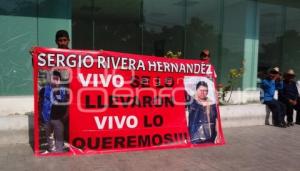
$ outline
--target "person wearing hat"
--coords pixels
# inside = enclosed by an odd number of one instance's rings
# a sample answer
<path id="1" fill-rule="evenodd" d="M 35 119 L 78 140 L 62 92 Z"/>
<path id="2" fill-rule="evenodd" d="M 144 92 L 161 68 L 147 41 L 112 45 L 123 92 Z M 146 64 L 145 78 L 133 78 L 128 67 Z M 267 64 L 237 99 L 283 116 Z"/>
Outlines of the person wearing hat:
<path id="1" fill-rule="evenodd" d="M 300 100 L 298 91 L 295 80 L 294 79 L 296 75 L 293 69 L 289 69 L 288 71 L 284 73 L 283 90 L 282 88 L 279 92 L 279 100 L 285 104 L 286 105 L 287 125 L 288 126 L 292 126 L 294 125 L 293 120 L 293 112 L 294 108 L 297 112 L 296 124 L 300 124 Z"/>
<path id="2" fill-rule="evenodd" d="M 205 49 L 201 51 L 200 56 L 200 60 L 209 60 L 210 58 L 210 51 L 207 49 Z"/>
<path id="3" fill-rule="evenodd" d="M 210 63 L 210 56 L 211 58 L 210 51 L 207 49 L 203 49 L 205 50 L 202 50 L 199 56 L 202 61 Z M 213 65 L 211 65 L 211 69 L 214 70 L 214 77 L 217 78 L 217 73 L 216 75 L 215 69 Z"/>
<path id="4" fill-rule="evenodd" d="M 275 91 L 283 88 L 283 82 L 280 75 L 279 68 L 277 67 L 273 67 L 275 68 L 270 69 L 268 73 L 268 77 L 267 78 L 262 80 L 261 86 L 261 90 L 262 89 L 260 98 L 263 104 L 267 105 L 270 109 L 272 111 L 272 115 L 274 123 L 273 122 L 274 126 L 283 127 L 285 129 L 286 125 L 284 121 L 285 111 L 285 105 L 281 102 L 275 99 L 274 98 Z"/>

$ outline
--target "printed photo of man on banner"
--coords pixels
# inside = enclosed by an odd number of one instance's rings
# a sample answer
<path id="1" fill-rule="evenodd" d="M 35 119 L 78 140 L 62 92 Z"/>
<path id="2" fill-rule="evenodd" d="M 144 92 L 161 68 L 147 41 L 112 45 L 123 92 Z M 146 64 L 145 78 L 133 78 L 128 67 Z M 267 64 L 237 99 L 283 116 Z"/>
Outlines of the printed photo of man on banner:
<path id="1" fill-rule="evenodd" d="M 211 143 L 218 143 L 220 138 L 218 135 L 219 131 L 218 124 L 218 117 L 216 101 L 216 96 L 215 87 L 213 81 L 206 77 L 186 76 L 184 80 L 186 91 L 187 106 L 186 108 L 188 128 L 189 130 L 190 140 L 192 144 Z"/>
<path id="2" fill-rule="evenodd" d="M 207 61 L 179 59 L 170 59 L 144 55 L 124 53 L 109 51 L 97 51 L 62 49 L 36 47 L 33 51 L 34 81 L 34 150 L 36 155 L 68 155 L 91 154 L 144 150 L 158 150 L 174 148 L 188 148 L 221 145 L 225 143 L 221 126 L 217 95 L 215 87 L 215 74 L 214 67 Z"/>
<path id="3" fill-rule="evenodd" d="M 38 102 L 39 106 L 39 131 L 40 145 L 41 153 L 45 154 L 50 153 L 55 153 L 68 152 L 69 150 L 68 146 L 69 124 L 68 111 L 69 93 L 68 84 L 69 74 L 67 70 L 39 70 L 38 82 L 39 94 Z"/>

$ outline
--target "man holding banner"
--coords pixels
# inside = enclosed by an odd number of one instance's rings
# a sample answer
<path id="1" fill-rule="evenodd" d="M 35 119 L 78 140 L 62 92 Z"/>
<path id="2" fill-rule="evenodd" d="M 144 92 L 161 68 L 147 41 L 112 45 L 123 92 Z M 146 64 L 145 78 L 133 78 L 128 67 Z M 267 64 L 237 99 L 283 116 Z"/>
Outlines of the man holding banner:
<path id="1" fill-rule="evenodd" d="M 159 58 L 151 56 L 105 51 L 91 51 L 41 48 L 37 47 L 34 51 L 35 104 L 37 103 L 37 78 L 40 70 L 66 69 L 69 73 L 69 93 L 71 97 L 69 101 L 70 143 L 70 153 L 74 154 L 95 153 L 101 153 L 121 151 L 191 147 L 196 145 L 218 145 L 225 144 L 220 124 L 215 88 L 215 80 L 213 66 L 207 61 Z M 186 90 L 194 99 L 189 108 L 190 116 L 186 118 Z M 39 132 L 35 128 L 35 153 L 40 156 L 39 137 Z M 39 108 L 35 105 L 35 126 L 39 124 L 38 115 Z M 194 140 L 196 132 L 201 133 L 201 128 L 204 133 Z M 60 93 L 60 100 L 65 101 L 64 93 Z"/>
<path id="2" fill-rule="evenodd" d="M 69 136 L 68 129 L 69 127 L 68 112 L 66 111 L 60 114 L 64 117 L 59 119 L 60 120 L 54 123 L 57 136 L 58 137 L 55 137 L 58 142 L 58 147 L 54 150 L 53 142 L 52 138 L 50 138 L 53 131 L 53 126 L 51 126 L 49 119 L 50 119 L 51 107 L 50 103 L 54 102 L 53 101 L 49 101 L 50 97 L 46 96 L 52 91 L 51 87 L 55 85 L 54 81 L 44 87 L 42 87 L 39 93 L 40 112 L 43 113 L 43 117 L 42 120 L 44 123 L 46 135 L 47 142 L 48 148 L 47 146 L 47 151 L 63 151 L 62 150 L 61 144 L 64 142 L 60 142 L 60 140 L 62 136 L 63 140 L 68 141 Z M 70 40 L 68 32 L 65 30 L 58 30 L 55 35 L 55 42 L 57 46 L 57 48 L 64 49 L 69 49 L 69 46 Z M 54 71 L 51 75 L 51 82 L 54 79 L 58 80 L 55 82 L 60 82 L 61 80 L 61 73 L 58 71 Z M 33 57 L 34 55 L 34 47 L 32 47 L 29 52 L 32 56 Z M 46 109 L 43 108 L 43 104 L 45 107 Z M 49 104 L 47 108 L 46 104 Z M 33 63 L 33 59 L 32 60 L 32 65 Z M 45 75 L 49 75 L 49 73 Z M 61 126 L 61 122 L 63 123 Z M 61 132 L 63 133 L 61 136 Z M 45 92 L 46 89 L 46 94 Z M 65 110 L 64 108 L 63 111 Z M 55 111 L 54 114 L 56 113 Z"/>

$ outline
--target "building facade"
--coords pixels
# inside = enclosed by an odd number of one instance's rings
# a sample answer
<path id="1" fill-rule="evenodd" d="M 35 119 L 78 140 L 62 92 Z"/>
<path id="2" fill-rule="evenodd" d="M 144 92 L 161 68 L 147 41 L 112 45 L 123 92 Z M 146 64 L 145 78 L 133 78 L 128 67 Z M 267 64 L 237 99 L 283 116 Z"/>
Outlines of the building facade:
<path id="1" fill-rule="evenodd" d="M 0 79 L 0 96 L 15 96 L 32 95 L 32 70 L 31 59 L 28 51 L 33 46 L 55 47 L 55 32 L 60 29 L 68 30 L 71 36 L 71 46 L 75 49 L 107 50 L 161 56 L 170 50 L 176 52 L 181 50 L 184 58 L 193 59 L 199 58 L 200 51 L 205 48 L 210 50 L 212 55 L 212 63 L 216 66 L 218 77 L 218 82 L 225 84 L 228 79 L 229 70 L 233 68 L 240 68 L 243 62 L 245 72 L 237 87 L 243 90 L 256 89 L 259 78 L 271 67 L 279 66 L 283 72 L 289 68 L 295 69 L 296 74 L 300 73 L 300 1 L 296 0 L 9 0 L 0 0 L 1 5 L 0 10 Z"/>

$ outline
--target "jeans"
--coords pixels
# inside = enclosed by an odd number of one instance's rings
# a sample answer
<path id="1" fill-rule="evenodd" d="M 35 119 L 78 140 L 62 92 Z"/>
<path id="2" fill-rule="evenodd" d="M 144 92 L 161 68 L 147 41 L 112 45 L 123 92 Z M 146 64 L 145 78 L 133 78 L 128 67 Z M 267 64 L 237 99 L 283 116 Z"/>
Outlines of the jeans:
<path id="1" fill-rule="evenodd" d="M 50 122 L 51 121 L 47 122 L 44 124 L 45 132 L 45 133 L 47 144 L 48 145 L 47 150 L 51 151 L 54 145 L 54 142 L 52 137 L 51 136 L 51 135 L 53 131 L 53 127 Z"/>
<path id="2" fill-rule="evenodd" d="M 54 132 L 55 146 L 55 151 L 58 152 L 63 152 L 64 144 L 64 126 L 61 120 L 50 120 L 50 122 Z"/>

